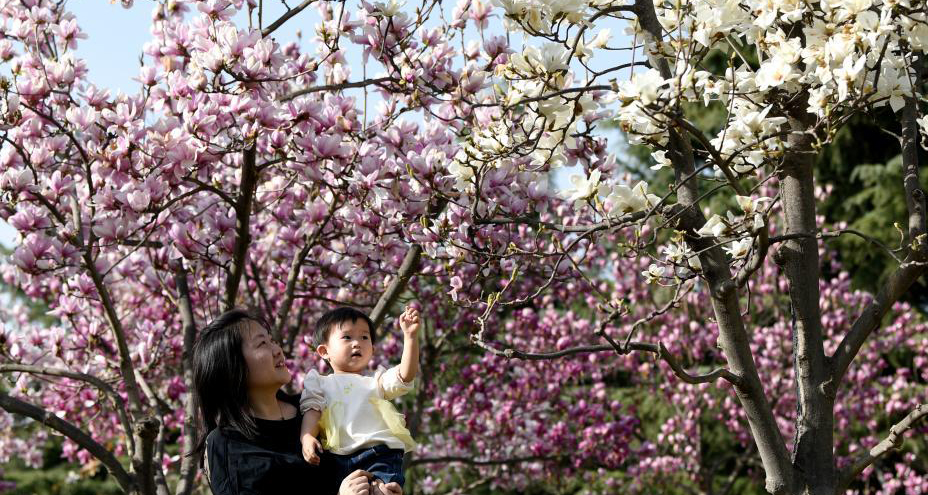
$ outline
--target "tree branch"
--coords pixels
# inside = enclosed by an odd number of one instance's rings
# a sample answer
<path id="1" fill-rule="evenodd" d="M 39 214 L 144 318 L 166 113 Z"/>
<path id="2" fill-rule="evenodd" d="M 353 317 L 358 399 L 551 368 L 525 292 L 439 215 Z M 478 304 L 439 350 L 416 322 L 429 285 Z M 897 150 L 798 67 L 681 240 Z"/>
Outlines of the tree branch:
<path id="1" fill-rule="evenodd" d="M 317 0 L 305 0 L 301 4 L 291 9 L 290 9 L 279 18 L 266 28 L 262 30 L 262 37 L 267 37 L 271 34 L 291 18 L 296 15 L 316 1 Z"/>
<path id="2" fill-rule="evenodd" d="M 412 276 L 418 269 L 419 261 L 422 251 L 422 246 L 415 244 L 409 248 L 399 269 L 396 276 L 386 290 L 380 297 L 370 315 L 371 320 L 374 324 L 375 329 L 379 327 L 385 318 L 387 313 L 392 305 L 405 289 L 408 282 Z M 444 209 L 448 202 L 443 199 L 439 199 L 436 204 L 431 204 L 427 216 L 431 219 L 437 217 Z"/>
<path id="3" fill-rule="evenodd" d="M 128 444 L 128 453 L 131 458 L 135 448 L 131 428 L 124 401 L 120 395 L 107 383 L 103 380 L 95 376 L 64 369 L 35 366 L 19 364 L 0 364 L 0 373 L 14 372 L 21 372 L 42 375 L 62 377 L 80 381 L 87 383 L 96 387 L 102 391 L 111 399 L 127 438 Z"/>
<path id="4" fill-rule="evenodd" d="M 766 473 L 766 490 L 775 495 L 786 493 L 793 485 L 793 469 L 788 451 L 759 378 L 741 312 L 736 285 L 733 280 L 727 258 L 719 246 L 711 247 L 711 240 L 698 237 L 695 233 L 707 222 L 699 206 L 698 180 L 683 180 L 695 172 L 695 156 L 688 139 L 680 135 L 675 127 L 669 129 L 669 156 L 674 168 L 675 179 L 680 186 L 677 190 L 678 208 L 677 227 L 687 233 L 687 242 L 695 252 L 706 251 L 699 255 L 719 329 L 719 344 L 733 374 L 739 378 L 735 391 L 744 410 Z M 645 43 L 661 44 L 662 40 L 662 29 L 651 0 L 635 0 L 635 6 Z M 665 80 L 674 76 L 666 59 L 645 48 L 651 66 L 658 70 Z"/>
<path id="5" fill-rule="evenodd" d="M 518 359 L 534 361 L 547 360 L 552 360 L 577 354 L 603 352 L 615 352 L 619 354 L 626 354 L 631 351 L 651 352 L 667 363 L 677 377 L 689 384 L 710 383 L 722 378 L 735 385 L 741 385 L 741 379 L 729 370 L 724 368 L 717 369 L 707 374 L 699 375 L 693 375 L 684 370 L 677 359 L 667 350 L 662 343 L 654 344 L 639 342 L 630 342 L 624 346 L 616 343 L 597 345 L 578 346 L 551 352 L 527 352 L 511 348 L 499 349 L 492 346 L 480 338 L 478 333 L 471 336 L 473 343 L 495 355 L 511 359 Z"/>
<path id="6" fill-rule="evenodd" d="M 18 414 L 32 419 L 59 432 L 76 443 L 100 461 L 114 477 L 119 485 L 125 492 L 130 493 L 136 488 L 135 479 L 126 471 L 113 454 L 86 433 L 74 425 L 43 409 L 32 404 L 10 396 L 4 392 L 0 392 L 0 407 L 13 414 Z"/>
<path id="7" fill-rule="evenodd" d="M 194 386 L 193 379 L 192 352 L 197 330 L 193 310 L 187 278 L 187 271 L 182 261 L 178 260 L 174 276 L 175 284 L 178 294 L 178 303 L 184 330 L 182 362 L 182 375 L 184 384 L 187 391 L 184 401 L 184 421 L 183 444 L 189 455 L 182 455 L 180 471 L 180 477 L 176 491 L 177 495 L 189 495 L 195 487 L 194 481 L 200 460 L 200 453 L 192 450 L 196 442 L 196 406 L 193 392 Z"/>
<path id="8" fill-rule="evenodd" d="M 774 260 L 782 269 L 788 282 L 788 291 L 792 316 L 793 366 L 797 396 L 796 434 L 793 449 L 793 465 L 801 468 L 804 478 L 803 483 L 811 489 L 811 493 L 834 493 L 833 416 L 834 396 L 825 385 L 831 378 L 825 353 L 820 304 L 820 267 L 818 245 L 815 235 L 817 229 L 813 168 L 814 162 L 812 135 L 793 131 L 788 137 L 789 147 L 778 173 L 786 235 L 803 233 L 807 236 L 788 240 L 781 244 L 774 254 Z M 789 127 L 795 131 L 810 127 L 808 113 L 789 117 Z"/>
<path id="9" fill-rule="evenodd" d="M 832 357 L 833 366 L 831 387 L 836 390 L 842 382 L 851 362 L 856 356 L 870 334 L 878 328 L 881 320 L 893 305 L 925 271 L 926 267 L 924 263 L 928 258 L 928 241 L 925 237 L 926 233 L 926 202 L 925 193 L 920 185 L 918 155 L 919 129 L 916 121 L 918 112 L 917 99 L 908 96 L 902 114 L 903 130 L 901 140 L 903 167 L 903 186 L 905 191 L 908 214 L 908 234 L 909 250 L 904 261 L 880 289 L 876 296 L 855 321 L 839 345 Z"/>
<path id="10" fill-rule="evenodd" d="M 239 195 L 235 203 L 236 221 L 236 236 L 230 272 L 226 283 L 225 292 L 224 310 L 234 308 L 239 287 L 245 268 L 248 249 L 251 241 L 250 230 L 251 208 L 258 180 L 258 173 L 255 166 L 256 160 L 256 148 L 252 146 L 243 152 L 242 172 Z"/>
<path id="11" fill-rule="evenodd" d="M 378 78 L 370 79 L 359 81 L 308 87 L 293 91 L 278 100 L 282 102 L 286 102 L 294 99 L 300 96 L 318 92 L 337 91 L 352 88 L 359 88 L 371 85 L 380 85 L 380 84 L 393 81 L 394 79 L 390 77 L 382 77 Z"/>
<path id="12" fill-rule="evenodd" d="M 388 287 L 379 299 L 370 315 L 371 320 L 374 324 L 375 329 L 381 325 L 389 309 L 399 296 L 405 289 L 408 282 L 412 276 L 418 269 L 419 261 L 422 251 L 422 246 L 415 244 L 410 246 L 396 275 Z"/>
<path id="13" fill-rule="evenodd" d="M 433 464 L 461 463 L 476 466 L 507 465 L 528 462 L 560 462 L 570 458 L 567 456 L 535 456 L 519 457 L 508 459 L 476 460 L 468 457 L 454 456 L 441 456 L 443 457 L 425 458 L 416 458 L 411 460 L 409 464 L 410 467 L 418 465 Z"/>
<path id="14" fill-rule="evenodd" d="M 304 245 L 291 262 L 291 266 L 288 275 L 283 301 L 278 308 L 278 311 L 272 331 L 272 337 L 279 342 L 282 342 L 281 337 L 290 313 L 295 296 L 295 289 L 297 280 L 301 271 L 302 266 L 311 250 L 316 244 L 319 238 L 332 218 L 339 204 L 337 200 L 333 198 L 332 204 L 323 222 L 313 231 L 312 235 L 304 237 Z"/>
<path id="15" fill-rule="evenodd" d="M 108 323 L 114 335 L 120 357 L 120 372 L 125 382 L 130 408 L 135 415 L 142 415 L 142 403 L 138 385 L 135 379 L 135 368 L 132 361 L 124 329 L 115 308 L 115 304 L 91 255 L 90 249 L 85 249 L 83 255 L 85 267 L 89 273 L 96 289 Z"/>
<path id="16" fill-rule="evenodd" d="M 904 439 L 905 432 L 915 427 L 919 421 L 928 415 L 928 405 L 920 404 L 902 420 L 891 427 L 888 436 L 878 443 L 868 451 L 864 452 L 839 474 L 839 480 L 836 493 L 843 493 L 854 479 L 865 469 L 892 451 L 901 447 Z"/>

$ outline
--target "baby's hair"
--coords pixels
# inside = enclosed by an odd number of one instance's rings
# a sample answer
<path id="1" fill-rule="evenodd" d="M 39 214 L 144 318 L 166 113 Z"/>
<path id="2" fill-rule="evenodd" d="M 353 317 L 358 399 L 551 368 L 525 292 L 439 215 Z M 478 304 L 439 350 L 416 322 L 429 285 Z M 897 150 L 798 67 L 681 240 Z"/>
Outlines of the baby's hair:
<path id="1" fill-rule="evenodd" d="M 371 341 L 375 342 L 375 331 L 373 322 L 368 315 L 354 308 L 348 307 L 340 307 L 327 312 L 317 321 L 314 336 L 314 344 L 318 347 L 326 342 L 332 330 L 344 323 L 349 321 L 353 323 L 360 319 L 366 322 L 369 328 Z"/>

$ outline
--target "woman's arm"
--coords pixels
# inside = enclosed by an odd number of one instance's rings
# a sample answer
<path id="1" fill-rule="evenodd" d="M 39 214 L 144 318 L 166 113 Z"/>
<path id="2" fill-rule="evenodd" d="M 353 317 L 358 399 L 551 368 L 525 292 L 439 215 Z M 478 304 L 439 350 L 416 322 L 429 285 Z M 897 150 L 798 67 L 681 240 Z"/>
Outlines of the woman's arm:
<path id="1" fill-rule="evenodd" d="M 237 491 L 234 478 L 230 474 L 228 467 L 228 459 L 229 453 L 228 444 L 228 440 L 219 430 L 215 430 L 208 435 L 206 443 L 206 455 L 207 479 L 213 495 L 237 495 Z"/>

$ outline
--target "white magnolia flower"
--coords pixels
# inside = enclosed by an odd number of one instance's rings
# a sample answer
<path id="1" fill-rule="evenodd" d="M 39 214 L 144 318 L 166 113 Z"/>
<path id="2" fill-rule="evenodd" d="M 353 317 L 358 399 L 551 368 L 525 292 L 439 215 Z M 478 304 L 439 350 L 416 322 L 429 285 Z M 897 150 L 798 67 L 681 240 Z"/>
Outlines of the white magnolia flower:
<path id="1" fill-rule="evenodd" d="M 666 269 L 665 267 L 654 264 L 650 264 L 647 270 L 641 272 L 644 277 L 647 284 L 651 283 L 663 276 Z"/>
<path id="2" fill-rule="evenodd" d="M 730 227 L 722 217 L 715 213 L 704 225 L 704 226 L 697 231 L 697 234 L 702 237 L 720 237 L 724 234 L 730 232 Z"/>
<path id="3" fill-rule="evenodd" d="M 866 56 L 862 56 L 855 62 L 852 57 L 848 56 L 843 61 L 842 67 L 833 71 L 833 76 L 838 85 L 838 101 L 844 101 L 847 97 L 851 88 L 856 81 L 859 75 L 865 66 Z"/>
<path id="4" fill-rule="evenodd" d="M 928 135 L 928 115 L 926 115 L 916 121 L 918 124 L 922 133 L 926 135 Z"/>
<path id="5" fill-rule="evenodd" d="M 655 170 L 659 170 L 666 167 L 670 167 L 672 164 L 669 158 L 666 157 L 666 151 L 662 150 L 651 153 L 651 157 L 655 160 L 656 164 L 650 167 L 650 169 Z"/>
<path id="6" fill-rule="evenodd" d="M 667 84 L 656 69 L 650 69 L 646 72 L 633 75 L 631 79 L 623 83 L 620 88 L 619 96 L 623 101 L 628 102 L 635 100 L 639 100 L 643 105 L 647 105 L 658 99 L 660 88 Z"/>
<path id="7" fill-rule="evenodd" d="M 841 4 L 843 8 L 849 12 L 850 14 L 855 15 L 871 7 L 873 2 L 872 0 L 842 0 Z"/>
<path id="8" fill-rule="evenodd" d="M 752 245 L 752 238 L 747 238 L 738 240 L 723 248 L 733 259 L 740 259 L 746 257 Z"/>
<path id="9" fill-rule="evenodd" d="M 756 78 L 756 82 L 759 90 L 765 90 L 779 86 L 785 83 L 799 78 L 799 74 L 795 73 L 791 64 L 782 57 L 777 56 L 763 63 L 757 73 Z"/>
<path id="10" fill-rule="evenodd" d="M 543 3 L 550 14 L 550 18 L 557 18 L 561 15 L 570 22 L 575 24 L 579 23 L 584 19 L 587 8 L 588 2 L 584 0 L 547 0 Z"/>
<path id="11" fill-rule="evenodd" d="M 394 16 L 400 12 L 405 3 L 400 1 L 394 0 L 389 0 L 387 3 L 377 2 L 375 6 L 377 10 L 375 15 L 377 14 L 385 16 L 390 17 Z"/>
<path id="12" fill-rule="evenodd" d="M 512 57 L 512 63 L 515 68 L 526 74 L 548 74 L 559 71 L 566 71 L 568 67 L 567 63 L 570 53 L 563 45 L 555 43 L 547 43 L 540 48 L 540 51 L 537 47 L 531 46 L 526 47 L 521 54 L 514 54 Z"/>
<path id="13" fill-rule="evenodd" d="M 911 86 L 910 79 L 905 75 L 905 71 L 900 71 L 890 67 L 883 67 L 881 71 L 880 78 L 877 84 L 877 97 L 889 97 L 889 104 L 894 112 L 898 112 L 905 104 L 905 97 L 911 93 Z"/>
<path id="14" fill-rule="evenodd" d="M 912 47 L 913 48 L 920 51 L 924 51 L 928 46 L 928 26 L 922 22 L 913 24 L 911 31 L 909 31 L 907 38 Z"/>
<path id="15" fill-rule="evenodd" d="M 750 135 L 764 135 L 777 130 L 780 125 L 787 122 L 787 118 L 783 117 L 767 117 L 767 115 L 772 108 L 772 105 L 765 107 L 762 111 L 754 111 L 748 112 L 742 115 L 733 123 L 732 128 L 737 132 Z"/>
<path id="16" fill-rule="evenodd" d="M 607 28 L 607 29 L 600 30 L 591 42 L 587 44 L 588 48 L 597 49 L 605 47 L 611 37 L 611 30 Z"/>
<path id="17" fill-rule="evenodd" d="M 743 196 L 737 195 L 736 200 L 738 204 L 747 216 L 754 214 L 763 205 L 772 201 L 772 199 L 768 197 L 751 198 L 750 196 Z"/>
<path id="18" fill-rule="evenodd" d="M 647 182 L 641 181 L 631 188 L 623 184 L 615 185 L 606 199 L 606 206 L 610 214 L 617 215 L 632 213 L 646 210 L 654 206 L 660 201 L 660 197 L 652 194 L 649 194 L 647 190 Z"/>
<path id="19" fill-rule="evenodd" d="M 588 178 L 576 173 L 570 177 L 571 186 L 564 190 L 563 193 L 567 200 L 575 202 L 587 199 L 598 191 L 601 173 L 600 170 L 594 170 Z"/>
<path id="20" fill-rule="evenodd" d="M 692 255 L 687 258 L 687 262 L 690 268 L 698 272 L 702 271 L 702 265 L 700 260 L 697 255 Z"/>
<path id="21" fill-rule="evenodd" d="M 663 252 L 665 260 L 671 263 L 678 264 L 682 262 L 689 253 L 689 247 L 683 243 L 674 243 L 660 248 Z"/>

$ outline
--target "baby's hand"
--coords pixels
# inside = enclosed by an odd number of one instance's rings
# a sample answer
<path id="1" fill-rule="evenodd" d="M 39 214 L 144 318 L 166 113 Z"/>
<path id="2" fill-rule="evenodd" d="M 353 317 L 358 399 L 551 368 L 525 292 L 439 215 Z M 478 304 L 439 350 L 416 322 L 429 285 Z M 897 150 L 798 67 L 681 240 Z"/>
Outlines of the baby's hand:
<path id="1" fill-rule="evenodd" d="M 418 310 L 408 305 L 400 317 L 400 326 L 405 335 L 413 336 L 419 331 L 420 322 Z"/>
<path id="2" fill-rule="evenodd" d="M 318 465 L 321 459 L 318 454 L 323 451 L 321 444 L 314 436 L 306 434 L 301 439 L 303 457 L 309 464 Z"/>

